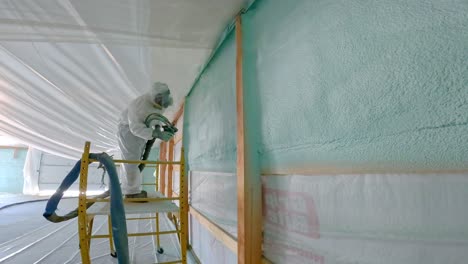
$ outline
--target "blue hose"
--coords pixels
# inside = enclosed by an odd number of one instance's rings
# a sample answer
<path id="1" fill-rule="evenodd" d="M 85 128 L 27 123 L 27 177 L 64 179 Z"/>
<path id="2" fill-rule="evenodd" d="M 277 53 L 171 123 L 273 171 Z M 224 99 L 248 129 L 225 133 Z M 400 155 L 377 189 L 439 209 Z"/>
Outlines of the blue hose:
<path id="1" fill-rule="evenodd" d="M 110 180 L 109 186 L 110 192 L 110 205 L 112 228 L 112 233 L 114 238 L 114 242 L 117 254 L 119 264 L 130 264 L 129 258 L 128 241 L 126 221 L 124 206 L 122 196 L 119 179 L 113 159 L 105 153 L 100 154 L 96 154 L 90 153 L 90 159 L 96 159 L 100 161 L 105 167 L 109 176 Z"/>
<path id="2" fill-rule="evenodd" d="M 129 256 L 127 230 L 125 213 L 119 179 L 112 157 L 111 157 L 105 153 L 95 154 L 97 153 L 90 153 L 88 158 L 97 160 L 105 166 L 110 179 L 109 188 L 110 186 L 110 202 L 112 229 L 112 233 L 117 254 L 118 262 L 120 264 L 126 264 L 130 263 Z M 75 212 L 72 212 L 64 216 L 57 216 L 55 212 L 64 192 L 75 182 L 78 177 L 80 172 L 81 160 L 79 160 L 63 181 L 55 193 L 51 197 L 47 203 L 43 216 L 50 221 L 55 222 L 64 221 L 74 217 Z M 89 203 L 86 207 L 90 207 Z"/>
<path id="3" fill-rule="evenodd" d="M 54 217 L 58 205 L 65 191 L 75 182 L 78 177 L 80 172 L 81 160 L 79 160 L 68 174 L 64 179 L 61 184 L 56 191 L 49 199 L 47 203 L 45 211 L 43 214 L 44 217 L 50 221 L 52 220 L 50 218 Z M 54 221 L 52 222 L 56 222 L 58 221 Z"/>

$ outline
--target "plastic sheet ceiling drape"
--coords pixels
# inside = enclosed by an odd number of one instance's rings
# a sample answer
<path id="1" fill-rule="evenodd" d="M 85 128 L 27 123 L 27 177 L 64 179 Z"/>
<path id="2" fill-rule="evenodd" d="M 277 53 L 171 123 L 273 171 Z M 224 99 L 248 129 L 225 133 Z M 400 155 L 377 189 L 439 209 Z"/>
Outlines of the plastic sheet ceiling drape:
<path id="1" fill-rule="evenodd" d="M 117 1 L 113 0 L 97 1 L 86 0 L 10 1 L 0 0 L 0 134 L 8 135 L 36 148 L 65 157 L 78 158 L 86 140 L 92 141 L 93 151 L 114 151 L 116 147 L 115 131 L 120 113 L 132 99 L 143 93 L 156 81 L 166 82 L 174 93 L 175 105 L 168 113 L 168 117 L 173 116 L 215 46 L 223 30 L 245 3 L 241 0 L 229 0 Z"/>

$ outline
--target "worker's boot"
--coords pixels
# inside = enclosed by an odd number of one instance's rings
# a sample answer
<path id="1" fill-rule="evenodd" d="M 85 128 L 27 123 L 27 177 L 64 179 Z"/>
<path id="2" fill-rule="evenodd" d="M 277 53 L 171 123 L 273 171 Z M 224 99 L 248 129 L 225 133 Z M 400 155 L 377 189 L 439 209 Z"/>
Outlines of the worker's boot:
<path id="1" fill-rule="evenodd" d="M 143 190 L 139 193 L 135 194 L 127 194 L 126 193 L 125 198 L 147 198 L 147 192 Z M 133 201 L 131 202 L 145 203 L 148 201 Z"/>

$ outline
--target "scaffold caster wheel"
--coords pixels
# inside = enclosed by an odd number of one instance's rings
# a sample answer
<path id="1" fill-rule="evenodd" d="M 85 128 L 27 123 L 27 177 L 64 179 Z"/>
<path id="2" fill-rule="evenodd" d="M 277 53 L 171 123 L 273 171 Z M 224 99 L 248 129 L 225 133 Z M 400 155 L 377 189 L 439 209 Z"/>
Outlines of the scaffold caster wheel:
<path id="1" fill-rule="evenodd" d="M 156 251 L 160 254 L 163 254 L 164 253 L 164 249 L 161 247 Z"/>
<path id="2" fill-rule="evenodd" d="M 117 258 L 117 253 L 115 252 L 111 252 L 110 254 L 113 258 Z"/>

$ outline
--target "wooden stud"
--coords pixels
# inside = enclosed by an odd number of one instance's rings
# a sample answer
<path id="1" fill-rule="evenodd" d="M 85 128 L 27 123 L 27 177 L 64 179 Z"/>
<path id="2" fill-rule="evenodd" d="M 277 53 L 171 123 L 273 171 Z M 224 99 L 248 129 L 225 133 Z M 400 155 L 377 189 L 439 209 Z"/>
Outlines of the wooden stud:
<path id="1" fill-rule="evenodd" d="M 183 137 L 183 135 L 180 130 L 174 137 L 174 144 L 178 144 L 182 139 Z"/>
<path id="2" fill-rule="evenodd" d="M 155 190 L 156 192 L 159 191 L 159 175 L 160 165 L 156 165 L 155 170 Z"/>
<path id="3" fill-rule="evenodd" d="M 249 138 L 245 130 L 246 119 L 247 113 L 245 112 L 243 78 L 243 59 L 241 17 L 239 14 L 236 19 L 236 94 L 237 116 L 237 178 L 238 220 L 238 264 L 256 264 L 261 263 L 262 255 L 262 230 L 261 189 L 260 174 L 256 169 L 253 158 L 255 154 L 252 150 L 252 146 L 248 144 Z"/>
<path id="4" fill-rule="evenodd" d="M 8 146 L 0 146 L 0 149 L 12 149 L 13 151 L 13 159 L 14 159 L 18 158 L 18 154 L 19 150 L 28 150 L 28 148 L 24 147 Z"/>
<path id="5" fill-rule="evenodd" d="M 184 103 L 182 103 L 179 109 L 175 115 L 174 120 L 173 118 L 172 124 L 174 124 L 174 125 L 178 122 L 180 118 L 183 114 L 184 110 Z"/>
<path id="6" fill-rule="evenodd" d="M 168 174 L 167 185 L 166 196 L 168 197 L 172 197 L 173 185 L 173 164 L 169 164 L 168 167 Z M 169 141 L 168 160 L 170 162 L 174 161 L 174 140 L 173 138 Z"/>
<path id="7" fill-rule="evenodd" d="M 206 229 L 220 242 L 234 253 L 237 254 L 238 248 L 237 240 L 228 233 L 205 216 L 194 208 L 190 206 L 190 210 L 189 213 Z M 273 263 L 264 257 L 262 257 L 262 264 L 271 264 Z"/>
<path id="8" fill-rule="evenodd" d="M 237 240 L 221 228 L 195 209 L 194 208 L 190 206 L 190 214 L 203 226 L 218 240 L 222 242 L 226 247 L 234 253 L 236 254 L 237 252 Z"/>
<path id="9" fill-rule="evenodd" d="M 167 188 L 165 191 L 166 198 L 167 197 L 173 197 L 173 171 L 174 165 L 172 164 L 168 164 L 168 171 L 167 176 L 168 174 L 167 183 Z M 174 138 L 173 138 L 167 143 L 169 144 L 168 157 L 168 161 L 170 162 L 174 161 Z M 171 218 L 172 218 L 172 213 L 170 212 L 168 212 L 168 217 Z"/>
<path id="10" fill-rule="evenodd" d="M 9 146 L 0 146 L 0 149 L 15 149 L 28 150 L 28 149 L 27 147 L 23 147 Z"/>
<path id="11" fill-rule="evenodd" d="M 164 194 L 166 187 L 166 164 L 161 164 L 159 167 L 160 170 L 159 177 L 160 182 L 159 187 L 160 192 Z M 159 160 L 162 161 L 166 161 L 166 145 L 168 145 L 164 142 L 162 142 L 160 146 L 160 153 Z"/>
<path id="12" fill-rule="evenodd" d="M 341 167 L 337 166 L 333 167 L 315 167 L 305 168 L 283 169 L 267 169 L 262 171 L 262 176 L 286 176 L 293 175 L 312 176 L 335 175 L 354 175 L 373 174 L 377 175 L 386 174 L 398 175 L 409 174 L 419 174 L 423 175 L 432 174 L 437 174 L 441 175 L 448 174 L 464 174 L 468 173 L 468 169 L 443 169 L 439 170 L 433 169 L 423 169 L 401 168 L 397 168 L 378 166 L 367 165 L 365 166 Z"/>

